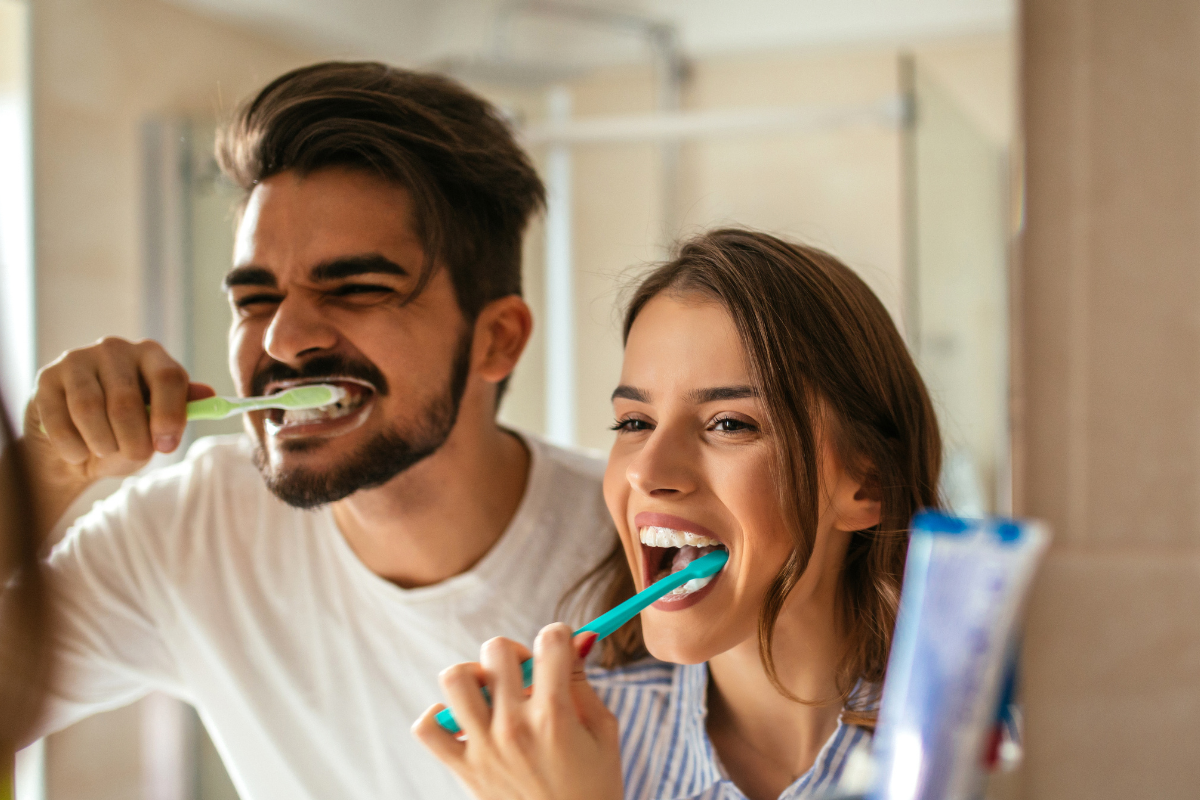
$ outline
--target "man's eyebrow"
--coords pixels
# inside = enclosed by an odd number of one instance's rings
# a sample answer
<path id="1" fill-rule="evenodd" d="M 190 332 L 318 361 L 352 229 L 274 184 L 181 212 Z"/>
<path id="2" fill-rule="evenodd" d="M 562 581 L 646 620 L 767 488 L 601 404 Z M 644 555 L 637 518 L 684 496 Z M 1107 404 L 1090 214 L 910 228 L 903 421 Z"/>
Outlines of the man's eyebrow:
<path id="1" fill-rule="evenodd" d="M 407 277 L 410 273 L 398 264 L 378 253 L 340 257 L 315 265 L 310 272 L 310 279 L 317 282 L 337 280 L 365 274 L 383 274 Z"/>
<path id="2" fill-rule="evenodd" d="M 693 390 L 688 393 L 688 399 L 695 404 L 701 404 L 718 401 L 758 397 L 758 393 L 753 387 L 745 385 L 737 385 Z"/>
<path id="3" fill-rule="evenodd" d="M 611 396 L 612 401 L 620 398 L 638 402 L 649 403 L 649 395 L 641 389 L 626 385 L 618 385 L 614 390 Z"/>
<path id="4" fill-rule="evenodd" d="M 274 273 L 266 268 L 249 265 L 232 268 L 224 277 L 222 283 L 223 287 L 226 291 L 235 286 L 250 286 L 277 287 L 277 281 Z"/>

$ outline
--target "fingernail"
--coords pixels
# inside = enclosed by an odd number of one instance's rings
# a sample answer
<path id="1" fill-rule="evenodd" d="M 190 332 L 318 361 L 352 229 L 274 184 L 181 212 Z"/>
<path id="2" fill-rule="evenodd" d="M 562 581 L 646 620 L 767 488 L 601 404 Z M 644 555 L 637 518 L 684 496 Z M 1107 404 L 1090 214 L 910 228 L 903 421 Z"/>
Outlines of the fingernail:
<path id="1" fill-rule="evenodd" d="M 159 435 L 154 438 L 154 446 L 157 451 L 165 453 L 171 452 L 178 445 L 178 438 L 172 435 Z"/>
<path id="2" fill-rule="evenodd" d="M 578 655 L 580 659 L 586 658 L 599 638 L 598 634 L 594 631 L 586 634 L 587 638 L 578 648 Z"/>

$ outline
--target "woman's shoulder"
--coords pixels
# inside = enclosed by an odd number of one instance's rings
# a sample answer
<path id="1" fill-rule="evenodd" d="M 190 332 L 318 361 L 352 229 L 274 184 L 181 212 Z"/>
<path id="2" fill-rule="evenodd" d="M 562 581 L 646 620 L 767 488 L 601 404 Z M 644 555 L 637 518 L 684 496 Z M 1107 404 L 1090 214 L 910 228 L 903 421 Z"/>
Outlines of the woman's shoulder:
<path id="1" fill-rule="evenodd" d="M 665 691 L 669 690 L 675 678 L 678 665 L 660 661 L 650 657 L 611 669 L 599 668 L 588 668 L 587 678 L 596 690 L 630 691 L 653 691 L 657 689 Z"/>
<path id="2" fill-rule="evenodd" d="M 651 657 L 612 669 L 589 669 L 587 675 L 589 682 L 601 700 L 618 719 L 622 728 L 651 726 L 663 724 L 671 714 L 672 707 L 678 704 L 677 692 L 681 667 L 675 664 L 660 662 Z"/>

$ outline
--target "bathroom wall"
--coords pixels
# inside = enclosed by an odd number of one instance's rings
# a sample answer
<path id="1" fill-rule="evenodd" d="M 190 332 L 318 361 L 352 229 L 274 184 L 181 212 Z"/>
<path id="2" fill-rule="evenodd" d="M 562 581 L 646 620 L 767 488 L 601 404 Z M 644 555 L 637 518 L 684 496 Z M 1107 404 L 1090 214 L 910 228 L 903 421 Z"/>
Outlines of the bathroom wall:
<path id="1" fill-rule="evenodd" d="M 1200 730 L 1200 351 L 1200 148 L 1200 6 L 1191 0 L 1145 0 L 1137 3 L 1028 0 L 1022 4 L 1022 87 L 1026 157 L 1026 225 L 1014 287 L 1016 467 L 1015 498 L 1018 512 L 1048 519 L 1056 537 L 1034 591 L 1025 645 L 1026 765 L 1021 776 L 1021 798 L 1051 800 L 1196 797 L 1200 774 L 1195 744 Z"/>

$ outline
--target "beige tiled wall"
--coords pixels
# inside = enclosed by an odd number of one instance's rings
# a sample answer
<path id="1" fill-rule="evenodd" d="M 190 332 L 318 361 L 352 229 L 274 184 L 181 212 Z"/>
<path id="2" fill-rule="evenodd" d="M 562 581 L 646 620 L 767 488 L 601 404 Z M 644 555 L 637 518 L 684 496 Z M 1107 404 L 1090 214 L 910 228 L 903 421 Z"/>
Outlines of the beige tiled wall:
<path id="1" fill-rule="evenodd" d="M 1015 290 L 1016 498 L 1018 511 L 1050 520 L 1057 539 L 1033 595 L 1026 650 L 1027 759 L 1020 795 L 1030 798 L 1191 798 L 1200 796 L 1200 388 L 1200 6 L 1193 0 L 1026 0 L 1022 7 L 1024 136 L 1026 140 L 1027 220 Z"/>
<path id="2" fill-rule="evenodd" d="M 893 127 L 868 125 L 827 130 L 691 139 L 682 146 L 676 213 L 680 229 L 665 232 L 659 147 L 652 143 L 588 144 L 572 150 L 573 218 L 577 336 L 577 433 L 579 444 L 606 452 L 612 441 L 610 393 L 619 376 L 622 353 L 619 332 L 621 294 L 647 265 L 664 256 L 668 240 L 719 225 L 743 224 L 793 237 L 830 250 L 860 272 L 902 325 L 903 247 L 902 149 L 900 131 Z M 893 44 L 715 55 L 692 60 L 683 98 L 685 110 L 713 111 L 745 108 L 868 104 L 897 93 L 900 50 Z M 924 42 L 912 54 L 999 148 L 1007 145 L 1012 127 L 1012 37 L 1005 32 Z M 526 288 L 535 312 L 535 333 L 512 384 L 501 419 L 539 431 L 543 413 L 542 310 L 540 228 L 535 227 L 526 263 Z M 648 113 L 654 108 L 652 73 L 647 67 L 627 66 L 598 70 L 569 83 L 577 117 Z M 532 92 L 519 96 L 481 86 L 492 98 L 537 119 L 545 102 Z M 544 148 L 533 148 L 535 159 L 544 156 Z"/>
<path id="3" fill-rule="evenodd" d="M 141 219 L 139 126 L 147 116 L 162 114 L 189 114 L 203 119 L 226 114 L 249 93 L 283 71 L 313 60 L 313 56 L 198 16 L 156 0 L 38 0 L 32 3 L 34 166 L 38 360 L 41 365 L 64 351 L 108 334 L 136 337 L 141 333 Z"/>

